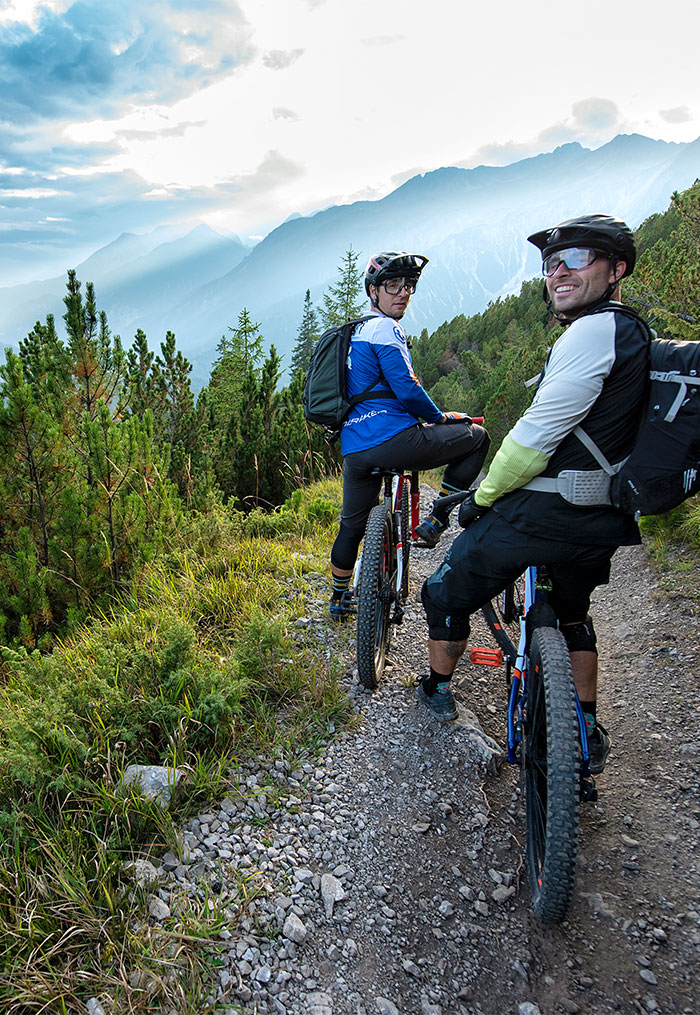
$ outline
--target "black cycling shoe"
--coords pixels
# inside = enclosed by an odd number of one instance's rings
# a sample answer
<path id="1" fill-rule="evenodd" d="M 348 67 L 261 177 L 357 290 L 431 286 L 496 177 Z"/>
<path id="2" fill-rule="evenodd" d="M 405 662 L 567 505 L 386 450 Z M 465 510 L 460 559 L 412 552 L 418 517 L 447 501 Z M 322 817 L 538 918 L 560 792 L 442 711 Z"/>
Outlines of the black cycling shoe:
<path id="1" fill-rule="evenodd" d="M 415 529 L 416 536 L 425 544 L 431 548 L 436 547 L 442 534 L 449 525 L 449 520 L 440 518 L 432 513 L 428 518 L 424 519 Z"/>
<path id="2" fill-rule="evenodd" d="M 611 747 L 611 739 L 604 727 L 598 722 L 594 728 L 588 734 L 588 743 L 590 760 L 589 763 L 589 768 L 592 775 L 597 775 L 603 772 Z"/>
<path id="3" fill-rule="evenodd" d="M 334 593 L 331 598 L 329 604 L 329 613 L 331 618 L 337 622 L 341 622 L 357 612 L 353 599 L 353 595 L 351 590 L 346 590 L 339 594 Z"/>
<path id="4" fill-rule="evenodd" d="M 448 683 L 441 684 L 432 696 L 427 695 L 422 680 L 417 689 L 417 697 L 432 713 L 436 720 L 440 722 L 454 721 L 458 714 L 454 698 Z"/>

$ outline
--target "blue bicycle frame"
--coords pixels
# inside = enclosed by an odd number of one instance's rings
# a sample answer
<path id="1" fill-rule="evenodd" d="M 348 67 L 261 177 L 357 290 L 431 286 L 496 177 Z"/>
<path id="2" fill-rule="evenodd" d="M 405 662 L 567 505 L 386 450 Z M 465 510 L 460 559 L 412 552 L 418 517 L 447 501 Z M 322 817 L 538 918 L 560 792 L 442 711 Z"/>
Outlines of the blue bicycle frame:
<path id="1" fill-rule="evenodd" d="M 507 761 L 512 764 L 519 764 L 523 725 L 523 713 L 527 706 L 527 679 L 529 660 L 526 650 L 526 617 L 531 606 L 537 602 L 546 602 L 547 592 L 544 582 L 539 580 L 537 567 L 533 565 L 527 568 L 524 577 L 524 608 L 519 619 L 520 631 L 516 662 L 512 672 L 507 718 Z M 575 700 L 581 748 L 581 774 L 584 780 L 590 778 L 589 763 L 590 759 L 585 719 L 577 694 Z"/>

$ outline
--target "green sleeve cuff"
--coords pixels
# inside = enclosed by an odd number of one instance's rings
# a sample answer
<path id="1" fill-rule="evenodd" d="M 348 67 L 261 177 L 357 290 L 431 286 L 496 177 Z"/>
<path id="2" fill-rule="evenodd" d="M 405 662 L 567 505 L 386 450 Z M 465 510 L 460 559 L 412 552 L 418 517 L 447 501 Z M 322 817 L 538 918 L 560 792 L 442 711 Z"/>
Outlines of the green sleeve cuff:
<path id="1" fill-rule="evenodd" d="M 520 488 L 545 469 L 550 458 L 542 452 L 520 445 L 507 434 L 495 456 L 487 474 L 475 493 L 475 502 L 481 507 L 490 507 L 496 500 L 512 490 Z"/>

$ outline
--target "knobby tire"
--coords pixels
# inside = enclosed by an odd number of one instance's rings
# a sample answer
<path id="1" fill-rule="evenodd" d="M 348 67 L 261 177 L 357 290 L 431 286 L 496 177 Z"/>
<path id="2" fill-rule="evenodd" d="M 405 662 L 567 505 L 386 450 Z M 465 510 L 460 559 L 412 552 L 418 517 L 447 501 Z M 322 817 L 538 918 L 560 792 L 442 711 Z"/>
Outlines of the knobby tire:
<path id="1" fill-rule="evenodd" d="M 392 513 L 385 505 L 378 505 L 371 511 L 365 532 L 359 583 L 356 642 L 356 652 L 359 678 L 363 686 L 371 690 L 376 688 L 384 668 L 390 636 L 390 615 L 396 593 L 396 571 Z"/>
<path id="2" fill-rule="evenodd" d="M 569 653 L 563 637 L 556 628 L 540 627 L 533 632 L 530 646 L 527 695 L 525 711 L 523 765 L 524 771 L 528 874 L 533 912 L 545 923 L 558 923 L 566 917 L 573 899 L 578 836 L 579 792 L 579 741 L 574 689 Z"/>

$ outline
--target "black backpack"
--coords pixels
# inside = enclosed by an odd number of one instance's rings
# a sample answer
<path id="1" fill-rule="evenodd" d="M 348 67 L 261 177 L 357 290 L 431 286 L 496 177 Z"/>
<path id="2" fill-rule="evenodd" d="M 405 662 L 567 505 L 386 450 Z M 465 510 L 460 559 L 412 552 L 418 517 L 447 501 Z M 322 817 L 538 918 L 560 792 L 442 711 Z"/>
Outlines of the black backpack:
<path id="1" fill-rule="evenodd" d="M 349 398 L 346 385 L 346 363 L 351 339 L 356 326 L 377 315 L 368 315 L 350 320 L 343 324 L 329 328 L 318 338 L 306 375 L 303 396 L 303 409 L 306 420 L 323 427 L 329 440 L 336 440 L 343 422 L 354 405 L 366 399 L 396 398 L 392 391 L 372 391 L 377 381 L 364 391 Z M 379 381 L 383 380 L 381 373 Z"/>
<path id="2" fill-rule="evenodd" d="M 650 389 L 645 412 L 634 448 L 622 468 L 611 480 L 610 496 L 612 505 L 628 514 L 641 515 L 659 514 L 669 510 L 700 490 L 700 341 L 685 341 L 652 339 L 650 346 Z"/>

